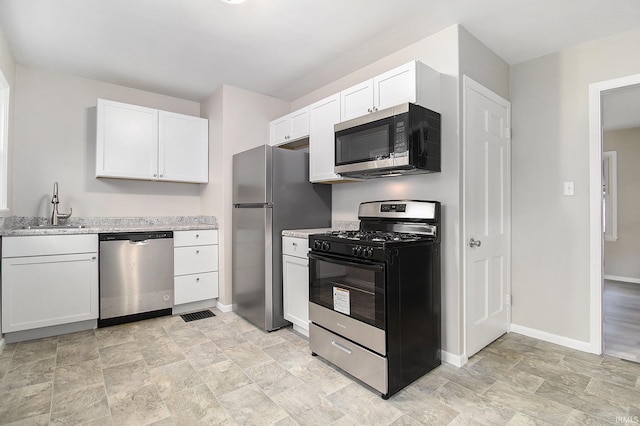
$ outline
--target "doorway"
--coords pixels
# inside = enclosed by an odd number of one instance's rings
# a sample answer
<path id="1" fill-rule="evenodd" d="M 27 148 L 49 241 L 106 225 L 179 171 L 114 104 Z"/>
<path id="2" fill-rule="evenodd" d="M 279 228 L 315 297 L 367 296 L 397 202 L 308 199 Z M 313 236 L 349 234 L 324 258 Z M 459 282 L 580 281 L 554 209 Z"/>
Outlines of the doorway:
<path id="1" fill-rule="evenodd" d="M 601 355 L 604 351 L 604 330 L 605 310 L 610 309 L 617 300 L 628 298 L 623 291 L 626 284 L 619 286 L 608 286 L 609 291 L 605 298 L 605 239 L 610 240 L 617 237 L 618 228 L 612 229 L 612 206 L 604 203 L 605 199 L 611 203 L 611 194 L 606 194 L 611 188 L 611 178 L 612 158 L 619 157 L 610 153 L 604 154 L 605 148 L 604 141 L 605 117 L 617 115 L 607 109 L 611 108 L 608 102 L 615 95 L 619 95 L 629 90 L 640 88 L 640 74 L 591 84 L 589 90 L 590 188 L 590 258 L 591 262 L 590 277 L 590 351 Z M 638 107 L 630 108 L 627 105 L 626 110 L 637 111 Z M 602 171 L 606 165 L 606 177 Z M 640 95 L 636 100 L 640 105 Z M 621 278 L 622 276 L 614 275 L 614 277 Z M 603 163 L 606 158 L 607 162 Z"/>

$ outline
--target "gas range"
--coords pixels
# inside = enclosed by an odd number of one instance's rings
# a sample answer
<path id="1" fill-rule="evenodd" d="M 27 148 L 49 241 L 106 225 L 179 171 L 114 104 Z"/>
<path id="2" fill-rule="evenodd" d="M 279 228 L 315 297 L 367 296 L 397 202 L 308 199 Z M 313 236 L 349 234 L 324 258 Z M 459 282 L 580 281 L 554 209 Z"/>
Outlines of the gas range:
<path id="1" fill-rule="evenodd" d="M 358 230 L 329 232 L 309 235 L 309 293 L 310 345 L 313 355 L 318 355 L 379 392 L 383 398 L 387 398 L 440 364 L 441 321 L 440 316 L 440 202 L 402 200 L 361 203 L 358 213 L 360 224 Z"/>
<path id="2" fill-rule="evenodd" d="M 385 201 L 362 203 L 359 209 L 360 229 L 331 231 L 323 234 L 314 234 L 309 237 L 309 246 L 313 251 L 374 260 L 384 261 L 386 257 L 386 252 L 391 248 L 412 244 L 439 243 L 439 222 L 440 208 L 439 203 L 427 201 L 408 201 Z"/>

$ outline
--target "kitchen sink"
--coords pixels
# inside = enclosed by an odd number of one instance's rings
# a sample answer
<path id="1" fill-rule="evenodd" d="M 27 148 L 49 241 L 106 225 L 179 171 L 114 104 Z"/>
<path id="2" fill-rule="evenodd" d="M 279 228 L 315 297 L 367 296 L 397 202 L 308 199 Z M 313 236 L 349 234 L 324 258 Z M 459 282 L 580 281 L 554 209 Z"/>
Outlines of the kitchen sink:
<path id="1" fill-rule="evenodd" d="M 35 229 L 81 229 L 85 228 L 85 225 L 70 225 L 66 224 L 60 225 L 55 225 L 44 224 L 40 225 L 29 225 L 21 226 L 20 229 L 26 229 L 24 230 Z"/>

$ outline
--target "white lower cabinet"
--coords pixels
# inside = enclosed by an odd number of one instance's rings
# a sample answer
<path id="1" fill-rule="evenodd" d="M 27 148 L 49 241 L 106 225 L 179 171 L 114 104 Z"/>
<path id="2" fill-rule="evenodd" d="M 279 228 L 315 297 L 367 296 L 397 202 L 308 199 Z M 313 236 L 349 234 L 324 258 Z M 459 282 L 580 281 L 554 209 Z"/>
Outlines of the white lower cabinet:
<path id="1" fill-rule="evenodd" d="M 2 238 L 2 332 L 6 333 L 59 325 L 94 319 L 98 318 L 98 235 L 81 235 L 19 236 Z"/>
<path id="2" fill-rule="evenodd" d="M 284 318 L 292 323 L 295 330 L 306 336 L 309 336 L 309 316 L 308 312 L 309 292 L 308 261 L 307 253 L 308 251 L 308 242 L 307 238 L 291 237 L 284 236 L 283 239 L 283 292 Z"/>
<path id="3" fill-rule="evenodd" d="M 177 305 L 211 299 L 218 298 L 218 235 L 217 230 L 197 230 L 193 231 L 174 231 L 174 303 Z"/>

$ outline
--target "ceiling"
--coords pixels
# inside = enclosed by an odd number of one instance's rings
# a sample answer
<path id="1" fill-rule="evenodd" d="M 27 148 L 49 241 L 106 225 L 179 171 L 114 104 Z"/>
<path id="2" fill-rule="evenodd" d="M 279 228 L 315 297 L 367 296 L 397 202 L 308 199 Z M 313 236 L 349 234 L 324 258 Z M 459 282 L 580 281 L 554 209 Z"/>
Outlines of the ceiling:
<path id="1" fill-rule="evenodd" d="M 204 100 L 223 83 L 291 101 L 404 47 L 458 22 L 511 65 L 586 42 L 640 27 L 640 0 L 375 0 L 249 0 L 236 6 L 219 0 L 0 0 L 0 23 L 17 63 L 52 70 L 195 101 Z"/>

